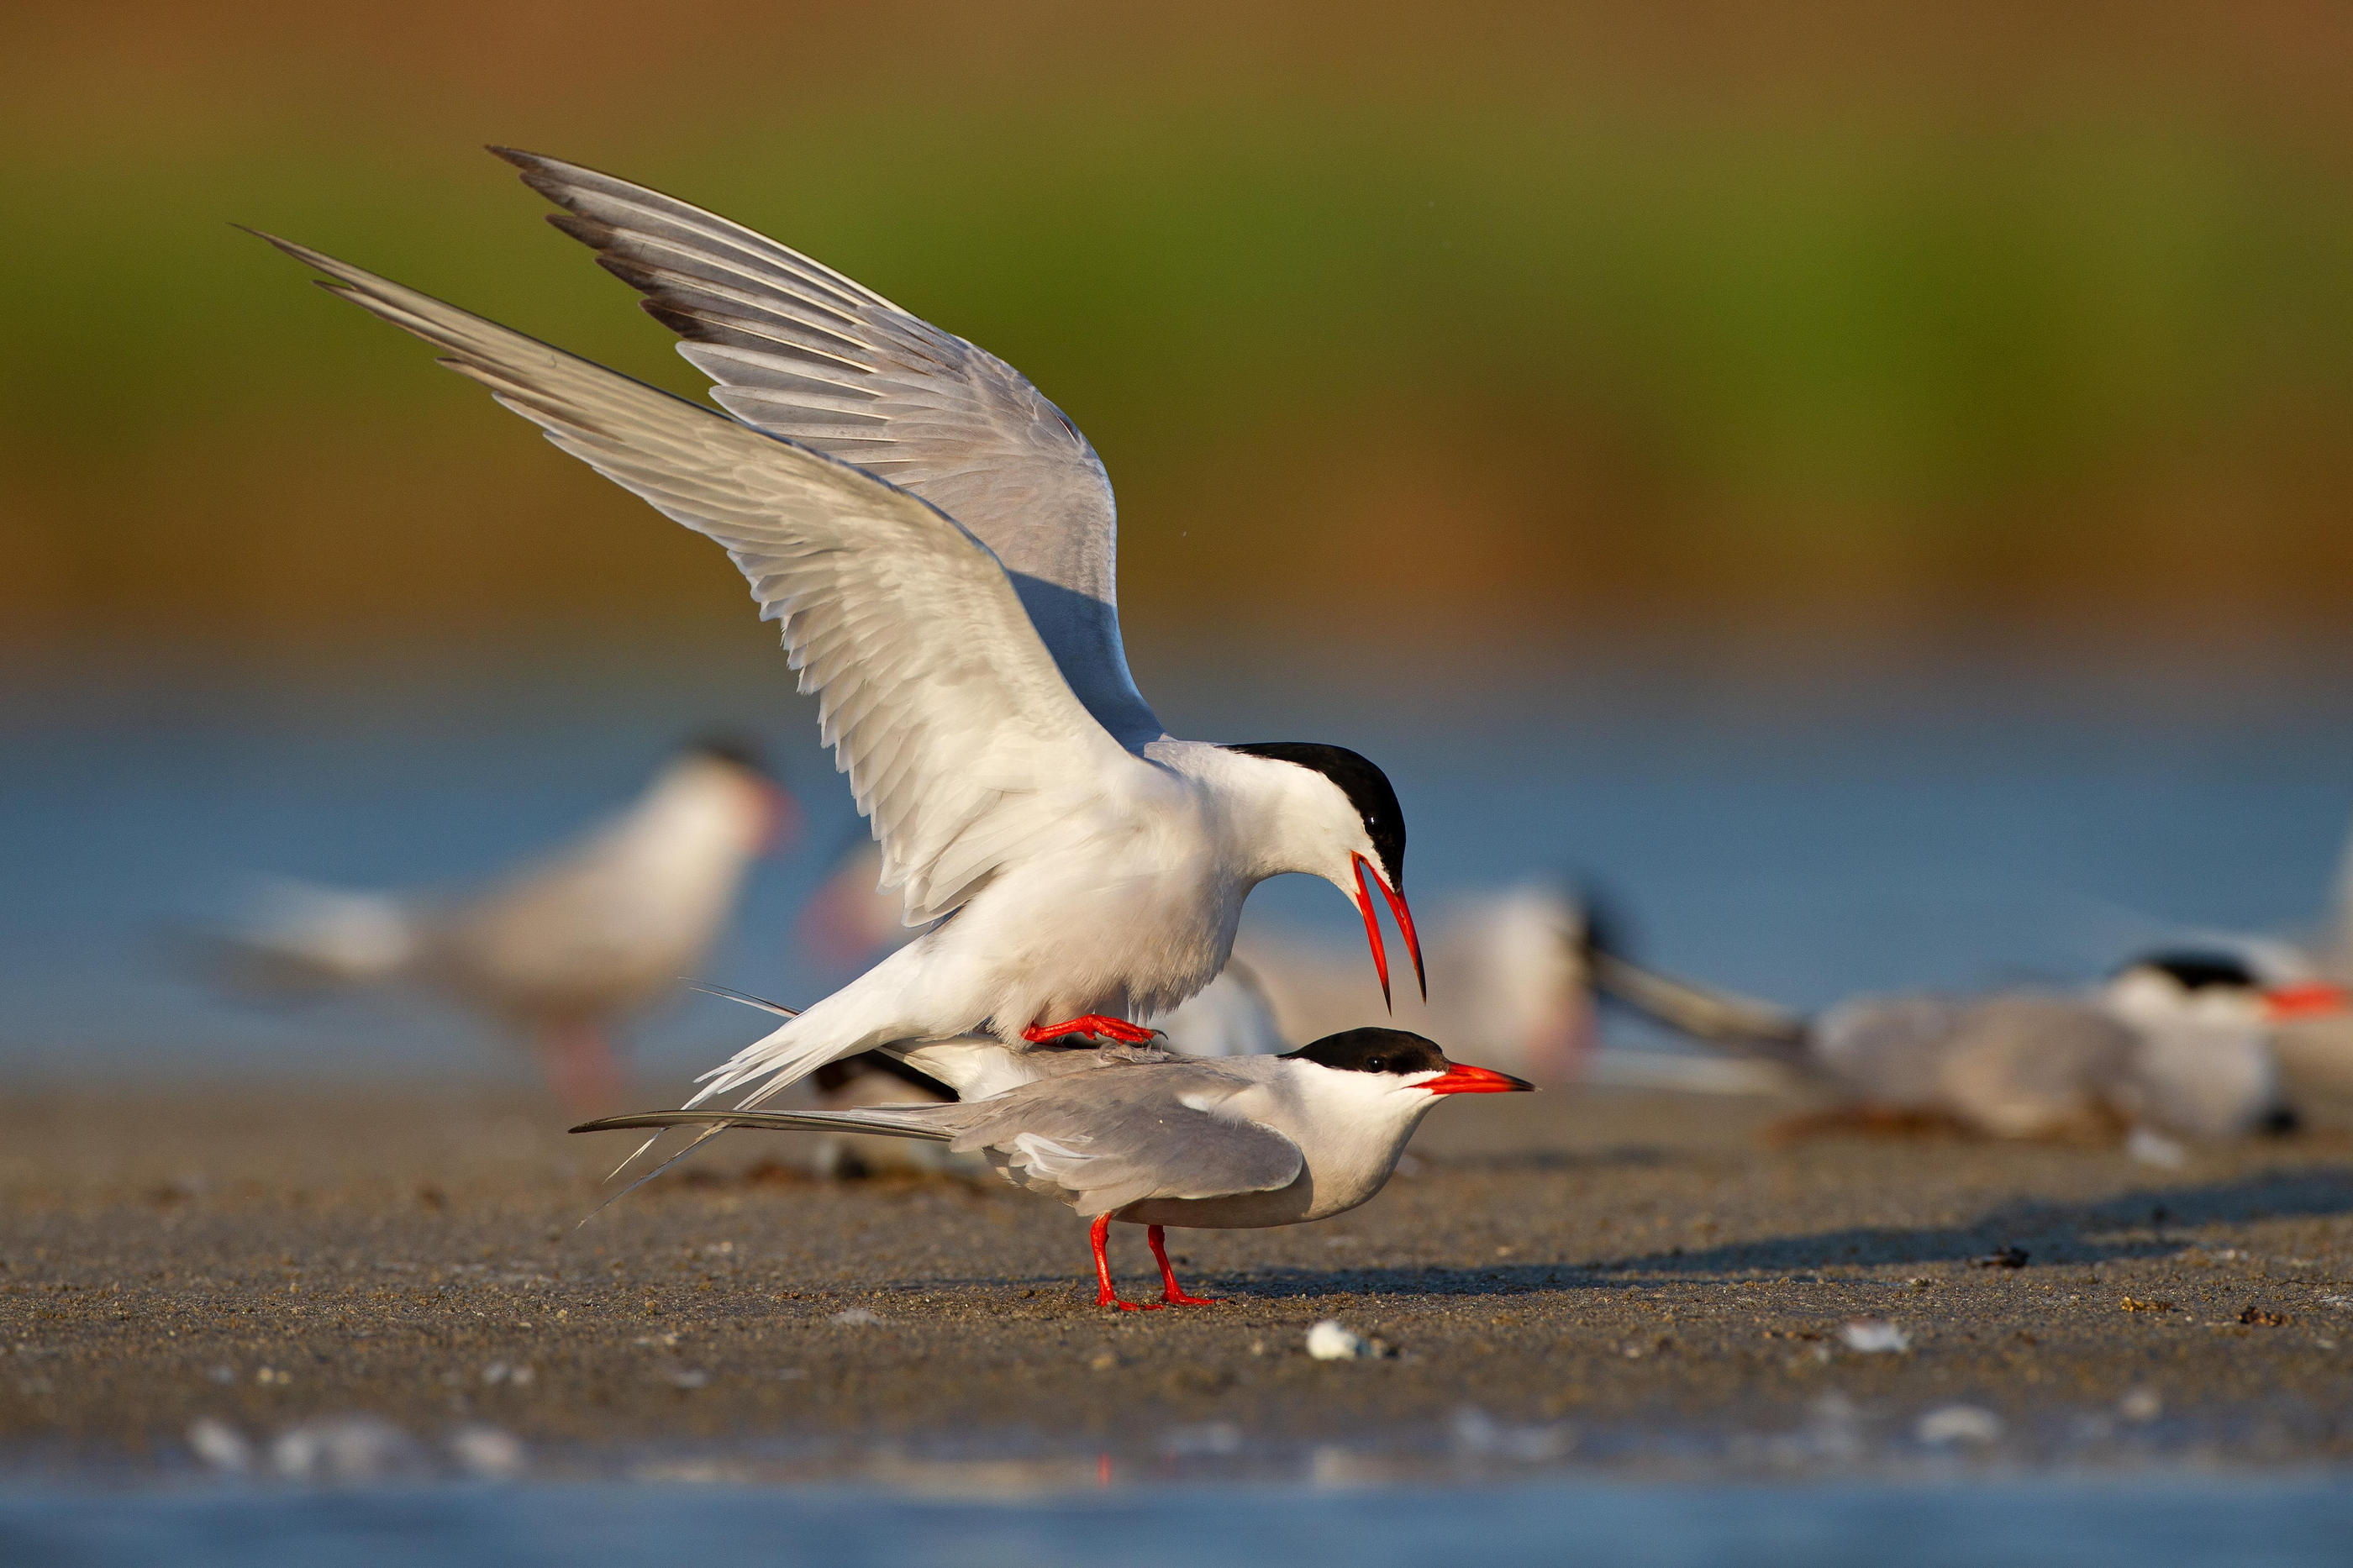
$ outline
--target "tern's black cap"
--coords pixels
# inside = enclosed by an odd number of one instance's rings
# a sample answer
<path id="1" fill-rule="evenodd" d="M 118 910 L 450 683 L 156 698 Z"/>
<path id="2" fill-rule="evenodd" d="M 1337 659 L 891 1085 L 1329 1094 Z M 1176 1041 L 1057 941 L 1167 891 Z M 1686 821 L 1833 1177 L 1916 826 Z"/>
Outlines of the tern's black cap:
<path id="1" fill-rule="evenodd" d="M 1338 1070 L 1401 1074 L 1446 1071 L 1451 1065 L 1436 1043 L 1410 1032 L 1377 1027 L 1364 1027 L 1325 1037 L 1284 1055 L 1284 1059 L 1302 1059 Z"/>
<path id="2" fill-rule="evenodd" d="M 1402 865 L 1406 844 L 1405 822 L 1398 796 L 1385 773 L 1372 761 L 1347 748 L 1315 742 L 1272 742 L 1232 744 L 1224 749 L 1300 765 L 1324 775 L 1340 790 L 1358 812 L 1389 887 L 1403 893 Z"/>
<path id="3" fill-rule="evenodd" d="M 2185 990 L 2194 991 L 2211 988 L 2256 989 L 2261 983 L 2247 961 L 2234 954 L 2220 952 L 2171 952 L 2148 954 L 2135 961 L 2125 969 L 2150 969 L 2168 975 Z"/>

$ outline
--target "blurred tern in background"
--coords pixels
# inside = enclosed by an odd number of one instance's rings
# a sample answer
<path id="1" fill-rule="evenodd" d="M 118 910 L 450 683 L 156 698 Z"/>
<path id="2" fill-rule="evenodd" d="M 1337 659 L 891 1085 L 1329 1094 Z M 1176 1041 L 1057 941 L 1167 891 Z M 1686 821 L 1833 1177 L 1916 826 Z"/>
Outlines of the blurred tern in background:
<path id="1" fill-rule="evenodd" d="M 503 1025 L 527 1042 L 562 1101 L 580 1113 L 613 1108 L 624 1087 L 610 1033 L 622 1018 L 670 993 L 702 962 L 731 915 L 751 861 L 794 831 L 798 809 L 745 746 L 717 740 L 691 746 L 664 767 L 630 807 L 564 847 L 465 896 L 361 892 L 274 881 L 241 924 L 208 935 L 206 945 L 241 985 L 281 994 L 408 981 L 438 991 Z"/>
<path id="2" fill-rule="evenodd" d="M 2232 953 L 2158 953 L 2136 961 L 2089 992 L 2014 991 L 1966 999 L 1927 994 L 1864 996 L 1840 1003 L 1810 1020 L 1768 1004 L 1661 976 L 1605 952 L 1597 958 L 1596 983 L 1604 994 L 1697 1039 L 1782 1060 L 1837 1091 L 1853 1111 L 1869 1118 L 1933 1117 L 1997 1138 L 2050 1137 L 2126 1128 L 2216 1141 L 2293 1127 L 2274 1051 L 2274 1032 L 2294 1020 L 2346 1012 L 2348 997 L 2341 987 L 2295 978 L 2266 978 Z"/>
<path id="3" fill-rule="evenodd" d="M 1451 1062 L 1433 1042 L 1400 1030 L 1364 1028 L 1325 1038 L 1284 1056 L 1201 1060 L 1130 1046 L 1029 1052 L 1029 1081 L 957 1103 L 817 1111 L 677 1110 L 622 1116 L 577 1126 L 574 1131 L 659 1130 L 679 1125 L 856 1132 L 944 1143 L 953 1152 L 979 1152 L 1009 1183 L 1063 1201 L 1088 1220 L 1101 1306 L 1133 1311 L 1211 1302 L 1184 1292 L 1166 1257 L 1163 1228 L 1262 1228 L 1322 1219 L 1358 1206 L 1382 1190 L 1419 1121 L 1447 1094 L 1524 1091 L 1535 1086 L 1504 1074 Z M 1164 1282 L 1161 1301 L 1139 1306 L 1117 1296 L 1105 1248 L 1113 1221 L 1143 1225 Z"/>
<path id="4" fill-rule="evenodd" d="M 1071 422 L 1006 363 L 762 235 L 652 191 L 548 158 L 501 152 L 564 211 L 553 220 L 643 294 L 649 311 L 687 339 L 681 352 L 713 379 L 725 414 L 675 397 L 298 245 L 272 242 L 330 278 L 330 290 L 418 335 L 565 450 L 728 550 L 782 640 L 883 852 L 883 875 L 923 934 L 709 1074 L 694 1103 L 742 1089 L 746 1106 L 828 1062 L 892 1042 L 987 1033 L 1009 1047 L 1081 1035 L 1134 1043 L 1150 1037 L 1132 1018 L 1176 1006 L 1226 967 L 1245 896 L 1260 879 L 1292 871 L 1326 879 L 1359 910 L 1386 991 L 1387 963 L 1373 894 L 1382 892 L 1421 976 L 1420 952 L 1402 892 L 1405 822 L 1388 779 L 1367 760 L 1336 746 L 1294 742 L 1214 745 L 1168 737 L 1135 689 L 1122 650 L 1115 604 L 1113 503 L 1102 464 Z"/>

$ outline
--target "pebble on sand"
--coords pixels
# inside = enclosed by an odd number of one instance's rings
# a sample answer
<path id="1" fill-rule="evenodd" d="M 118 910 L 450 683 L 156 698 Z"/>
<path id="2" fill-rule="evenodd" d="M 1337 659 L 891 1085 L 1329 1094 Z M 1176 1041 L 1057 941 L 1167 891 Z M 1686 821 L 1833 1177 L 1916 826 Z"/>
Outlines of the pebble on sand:
<path id="1" fill-rule="evenodd" d="M 835 1324 L 845 1326 L 881 1326 L 885 1321 L 878 1314 L 866 1308 L 850 1308 L 832 1314 L 829 1321 Z"/>

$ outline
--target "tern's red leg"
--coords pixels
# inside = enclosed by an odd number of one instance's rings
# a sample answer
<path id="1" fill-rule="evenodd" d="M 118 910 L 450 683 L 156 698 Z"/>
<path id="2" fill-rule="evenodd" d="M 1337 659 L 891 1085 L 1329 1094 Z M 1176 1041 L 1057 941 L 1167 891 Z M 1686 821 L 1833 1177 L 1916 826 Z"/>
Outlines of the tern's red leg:
<path id="1" fill-rule="evenodd" d="M 1106 1254 L 1106 1246 L 1111 1216 L 1105 1213 L 1095 1219 L 1091 1228 L 1091 1240 L 1099 1284 L 1098 1307 L 1113 1307 L 1124 1311 L 1133 1311 L 1159 1310 L 1159 1304 L 1137 1304 L 1120 1300 L 1114 1289 Z"/>
<path id="2" fill-rule="evenodd" d="M 541 1065 L 552 1089 L 569 1112 L 581 1115 L 600 1114 L 611 1110 L 627 1098 L 625 1075 L 607 1039 L 594 1025 L 575 1020 L 543 1026 L 535 1043 Z"/>
<path id="3" fill-rule="evenodd" d="M 1091 1014 L 1059 1024 L 1031 1026 L 1024 1030 L 1024 1037 L 1033 1043 L 1040 1043 L 1073 1035 L 1089 1035 L 1105 1037 L 1125 1044 L 1148 1044 L 1155 1031 L 1124 1020 Z"/>
<path id="4" fill-rule="evenodd" d="M 1187 1293 L 1176 1279 L 1164 1246 L 1164 1227 L 1158 1225 L 1147 1226 L 1147 1240 L 1160 1268 L 1164 1286 L 1163 1305 L 1185 1305 L 1214 1304 L 1222 1299 L 1195 1297 Z"/>

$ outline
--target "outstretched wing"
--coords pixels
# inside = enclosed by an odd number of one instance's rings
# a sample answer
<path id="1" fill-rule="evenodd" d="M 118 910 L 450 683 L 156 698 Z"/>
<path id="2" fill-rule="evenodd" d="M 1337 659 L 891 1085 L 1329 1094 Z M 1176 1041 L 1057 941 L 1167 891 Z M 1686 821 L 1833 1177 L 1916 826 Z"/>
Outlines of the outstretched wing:
<path id="1" fill-rule="evenodd" d="M 1016 1184 L 1070 1202 L 1082 1215 L 1098 1215 L 1151 1198 L 1202 1199 L 1283 1188 L 1304 1168 L 1303 1153 L 1289 1137 L 1229 1111 L 1227 1102 L 1248 1086 L 1212 1069 L 1164 1067 L 1132 1068 L 1114 1067 L 1045 1079 L 964 1108 L 979 1115 L 955 1134 L 951 1151 L 983 1150 Z"/>
<path id="2" fill-rule="evenodd" d="M 931 920 L 961 905 L 1006 862 L 1095 827 L 1112 794 L 1148 788 L 1149 765 L 1126 753 L 1072 696 L 991 552 L 934 506 L 865 472 L 649 386 L 312 250 L 271 241 L 334 280 L 322 286 L 435 344 L 445 365 L 488 386 L 500 403 L 542 426 L 554 444 L 728 550 L 768 618 L 777 620 L 802 691 L 819 695 L 822 732 L 882 846 L 884 886 L 904 886 L 909 921 Z"/>
<path id="3" fill-rule="evenodd" d="M 550 221 L 596 250 L 599 263 L 644 294 L 644 308 L 683 338 L 680 353 L 716 382 L 713 398 L 744 421 L 881 476 L 946 511 L 997 553 L 1032 621 L 1079 700 L 1122 744 L 1136 751 L 1163 733 L 1127 670 L 1115 606 L 1115 504 L 1102 462 L 1074 424 L 1011 366 L 827 268 L 744 226 L 642 186 L 539 154 L 493 148 L 562 211 Z"/>

